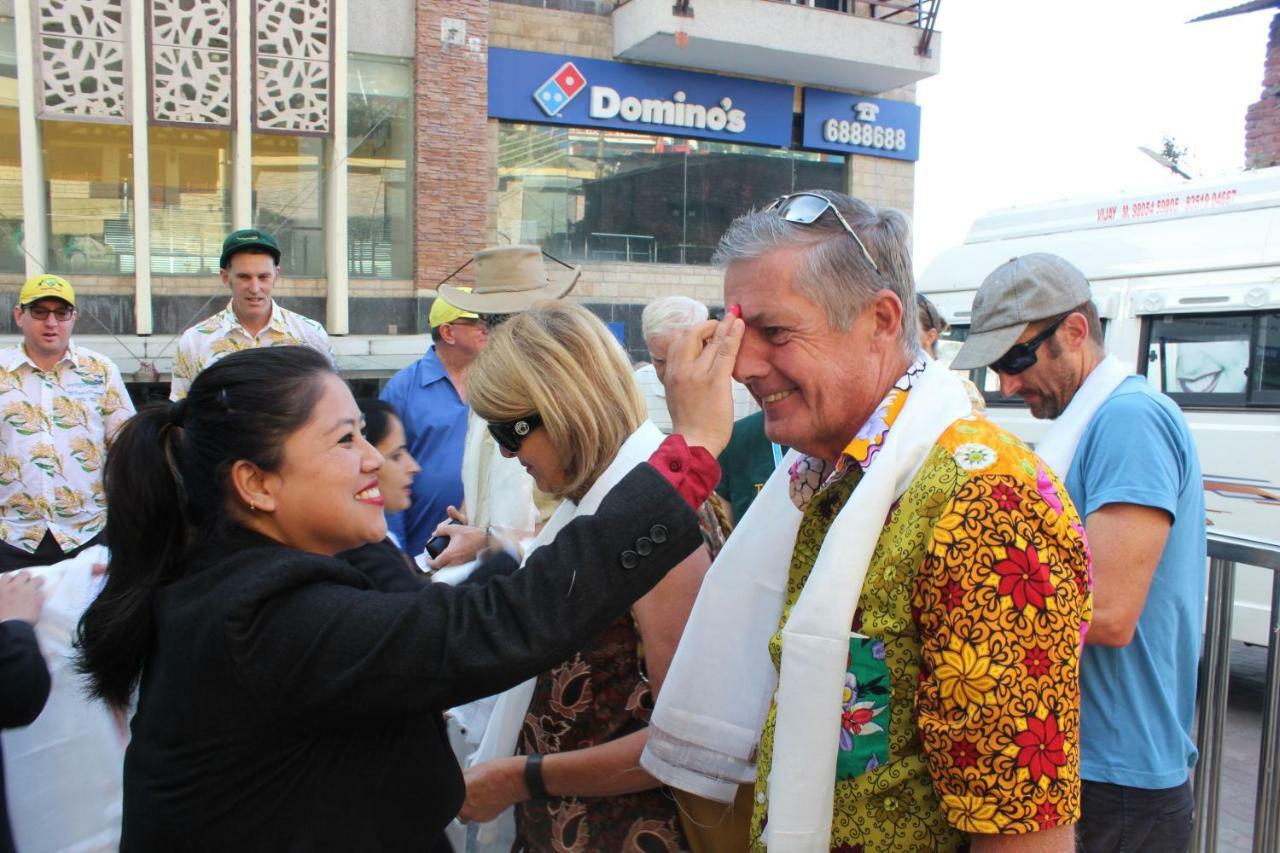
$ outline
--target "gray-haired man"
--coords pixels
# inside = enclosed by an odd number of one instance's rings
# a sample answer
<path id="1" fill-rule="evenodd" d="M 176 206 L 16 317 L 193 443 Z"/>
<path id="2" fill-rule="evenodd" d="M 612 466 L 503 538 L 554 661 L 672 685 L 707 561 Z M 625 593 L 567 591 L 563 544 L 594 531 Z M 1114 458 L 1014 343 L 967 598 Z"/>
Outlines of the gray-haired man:
<path id="1" fill-rule="evenodd" d="M 656 706 L 642 763 L 653 775 L 683 790 L 728 802 L 742 781 L 755 784 L 750 844 L 773 851 L 846 850 L 1071 850 L 1079 805 L 1077 673 L 1081 624 L 1088 619 L 1087 556 L 1078 518 L 1064 492 L 1023 444 L 976 414 L 959 379 L 920 353 L 907 221 L 903 216 L 833 192 L 794 193 L 735 221 L 720 242 L 727 305 L 747 322 L 734 373 L 763 405 L 767 437 L 794 449 L 764 487 L 707 576 Z"/>

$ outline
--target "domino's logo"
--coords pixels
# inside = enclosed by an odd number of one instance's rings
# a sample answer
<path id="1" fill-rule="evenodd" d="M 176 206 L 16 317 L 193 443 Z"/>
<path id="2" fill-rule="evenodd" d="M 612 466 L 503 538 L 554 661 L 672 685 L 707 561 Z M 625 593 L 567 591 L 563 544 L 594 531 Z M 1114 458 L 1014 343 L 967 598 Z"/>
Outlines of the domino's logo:
<path id="1" fill-rule="evenodd" d="M 548 116 L 555 116 L 586 86 L 586 81 L 572 61 L 567 61 L 533 93 L 534 99 Z"/>

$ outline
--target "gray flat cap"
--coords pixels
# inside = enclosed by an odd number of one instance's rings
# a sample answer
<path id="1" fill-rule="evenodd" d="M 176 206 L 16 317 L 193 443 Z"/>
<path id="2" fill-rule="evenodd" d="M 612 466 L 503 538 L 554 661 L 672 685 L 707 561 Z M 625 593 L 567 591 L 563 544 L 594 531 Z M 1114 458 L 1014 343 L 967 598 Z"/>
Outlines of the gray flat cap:
<path id="1" fill-rule="evenodd" d="M 1089 283 L 1081 271 L 1061 257 L 1046 253 L 1033 253 L 1011 259 L 988 275 L 976 293 L 969 334 L 951 365 L 951 369 L 966 370 L 987 366 L 1004 355 L 1023 333 L 1030 323 L 1062 315 L 1092 299 Z"/>

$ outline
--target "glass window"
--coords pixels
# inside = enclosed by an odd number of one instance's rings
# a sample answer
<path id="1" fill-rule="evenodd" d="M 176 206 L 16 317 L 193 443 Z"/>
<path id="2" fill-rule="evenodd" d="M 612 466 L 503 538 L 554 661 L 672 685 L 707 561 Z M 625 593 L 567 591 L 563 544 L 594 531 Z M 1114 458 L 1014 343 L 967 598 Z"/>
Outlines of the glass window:
<path id="1" fill-rule="evenodd" d="M 23 219 L 22 206 L 22 178 L 20 158 L 15 37 L 13 18 L 0 17 L 0 272 L 24 272 L 25 266 L 21 244 Z"/>
<path id="2" fill-rule="evenodd" d="M 320 277 L 325 274 L 323 214 L 324 206 L 324 147 L 322 138 L 267 134 L 253 134 L 252 145 L 253 226 L 274 236 L 280 247 L 282 274 L 292 277 Z"/>
<path id="3" fill-rule="evenodd" d="M 50 250 L 49 265 L 51 271 L 104 274 L 132 274 L 135 269 L 133 225 L 132 144 L 130 126 L 47 120 L 40 122 L 44 150 Z"/>
<path id="4" fill-rule="evenodd" d="M 351 56 L 348 74 L 348 266 L 350 275 L 408 279 L 413 277 L 412 192 L 411 162 L 413 138 L 412 112 L 413 74 L 410 60 Z"/>
<path id="5" fill-rule="evenodd" d="M 1147 374 L 1157 388 L 1184 403 L 1215 404 L 1245 401 L 1253 320 L 1250 314 L 1195 316 L 1171 315 L 1153 318 L 1149 322 L 1148 365 Z"/>
<path id="6" fill-rule="evenodd" d="M 151 222 L 151 271 L 158 274 L 200 275 L 217 273 L 222 240 L 230 230 L 230 154 L 231 136 L 229 131 L 152 126 L 149 130 L 149 155 Z"/>
<path id="7" fill-rule="evenodd" d="M 721 234 L 735 217 L 779 195 L 799 189 L 822 188 L 840 190 L 845 186 L 843 157 L 675 137 L 652 136 L 604 130 L 503 123 L 499 125 L 498 226 L 502 241 L 536 243 L 561 259 L 708 264 Z"/>
<path id="8" fill-rule="evenodd" d="M 1251 400 L 1257 402 L 1280 403 L 1280 311 L 1258 317 L 1259 331 L 1252 373 Z"/>

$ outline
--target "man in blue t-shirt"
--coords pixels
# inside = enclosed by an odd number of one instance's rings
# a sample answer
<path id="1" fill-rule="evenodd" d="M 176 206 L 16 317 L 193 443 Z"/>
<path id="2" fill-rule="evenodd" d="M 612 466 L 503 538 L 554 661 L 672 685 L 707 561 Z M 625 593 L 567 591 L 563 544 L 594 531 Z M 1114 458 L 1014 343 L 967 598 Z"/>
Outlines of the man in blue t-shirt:
<path id="1" fill-rule="evenodd" d="M 433 346 L 416 362 L 402 369 L 390 379 L 379 396 L 396 408 L 405 431 L 407 448 L 422 467 L 412 485 L 412 503 L 405 512 L 387 516 L 388 528 L 408 554 L 419 555 L 439 523 L 448 520 L 447 507 L 463 505 L 461 469 L 469 412 L 465 399 L 465 371 L 487 342 L 487 323 L 476 313 L 460 310 L 439 297 L 432 303 L 429 318 Z"/>
<path id="2" fill-rule="evenodd" d="M 1129 850 L 1183 851 L 1189 846 L 1194 810 L 1188 775 L 1197 758 L 1192 732 L 1206 580 L 1206 520 L 1198 455 L 1184 417 L 1173 402 L 1105 353 L 1100 322 L 1084 274 L 1060 257 L 1039 253 L 1009 260 L 986 278 L 975 298 L 970 335 L 951 367 L 960 369 L 988 366 L 1000 377 L 1002 395 L 1021 397 L 1035 417 L 1056 420 L 1037 449 L 1066 476 L 1065 486 L 1084 520 L 1093 562 L 1094 609 L 1081 666 L 1081 739 L 1082 815 L 1078 832 L 1079 847 L 1086 852 Z"/>

